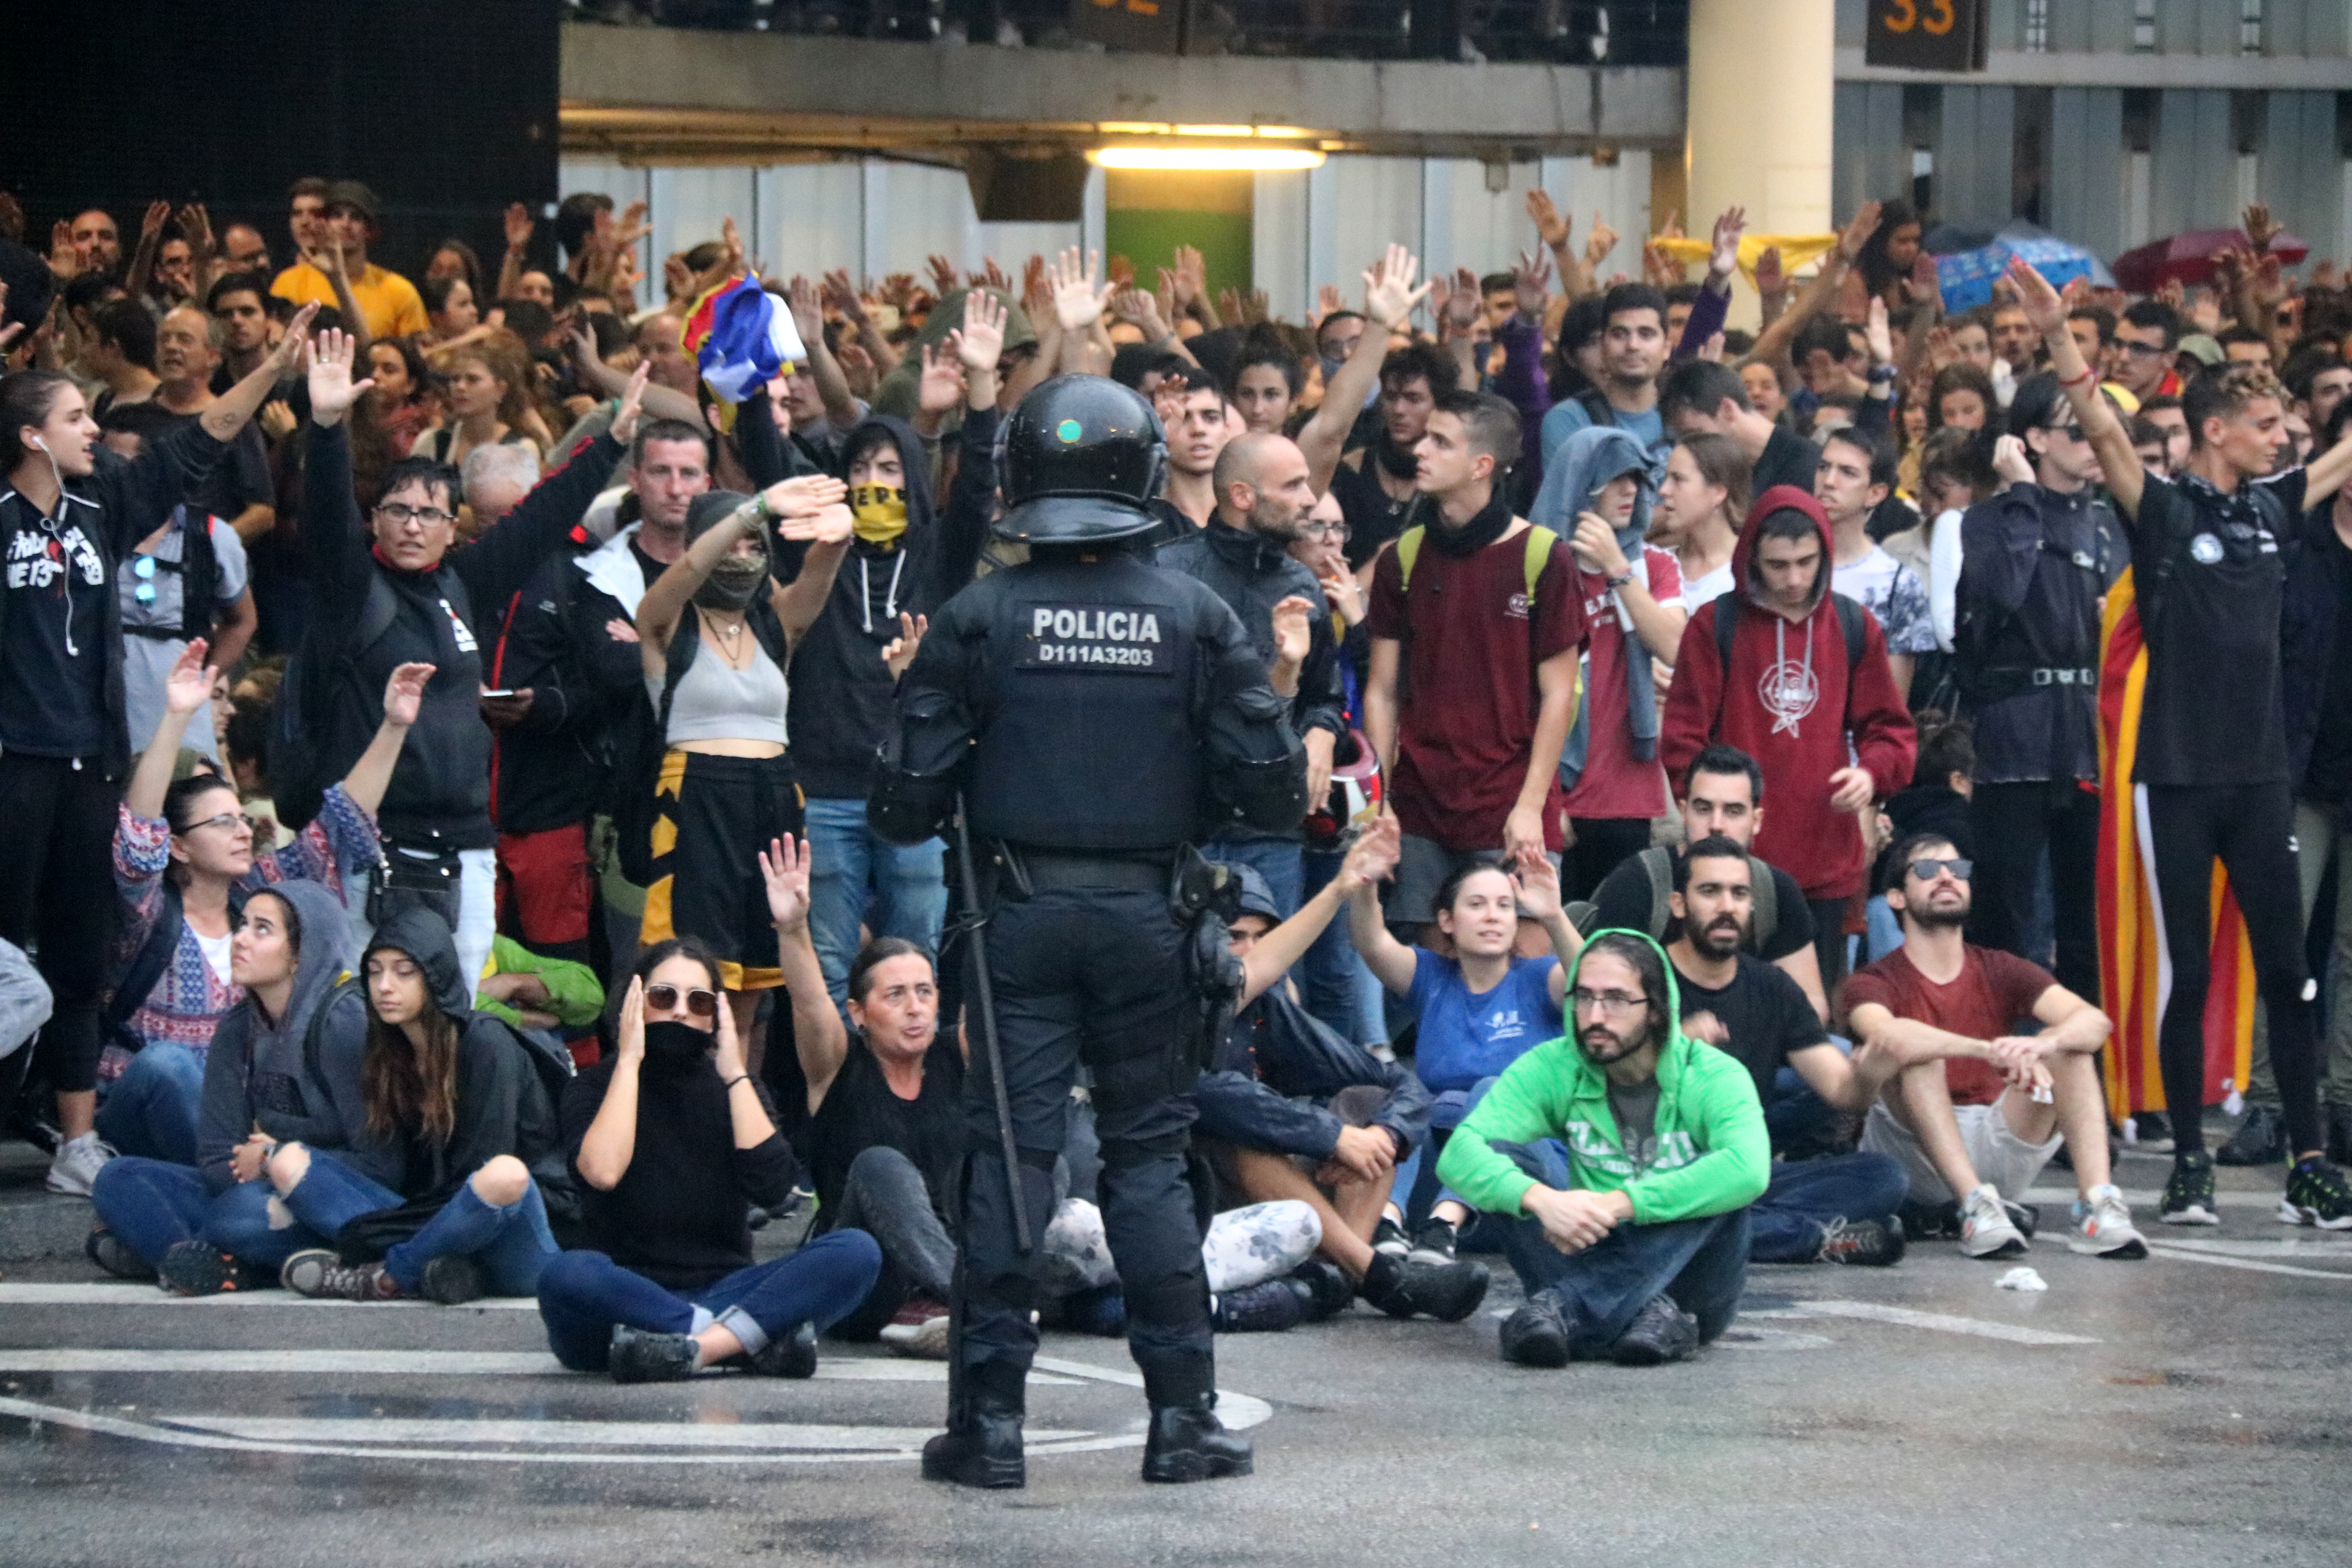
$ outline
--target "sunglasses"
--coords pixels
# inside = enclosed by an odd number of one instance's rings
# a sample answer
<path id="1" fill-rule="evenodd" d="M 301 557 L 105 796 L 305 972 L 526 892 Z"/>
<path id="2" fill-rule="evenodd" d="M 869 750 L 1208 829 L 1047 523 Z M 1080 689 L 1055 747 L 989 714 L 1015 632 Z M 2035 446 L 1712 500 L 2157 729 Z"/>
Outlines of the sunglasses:
<path id="1" fill-rule="evenodd" d="M 693 1016 L 707 1018 L 715 1016 L 718 1004 L 717 994 L 709 989 L 696 987 L 683 993 L 687 1010 Z M 665 983 L 658 983 L 646 987 L 645 994 L 648 1007 L 667 1012 L 677 1005 L 681 993 L 677 986 Z"/>
<path id="2" fill-rule="evenodd" d="M 1924 882 L 1933 881 L 1940 870 L 1948 870 L 1955 879 L 1965 881 L 1971 877 L 1973 867 L 1972 860 L 1965 858 L 1922 858 L 1909 861 L 1907 868 L 1911 876 Z"/>
<path id="3" fill-rule="evenodd" d="M 2079 424 L 2049 425 L 2042 427 L 2052 434 L 2062 437 L 2070 442 L 2080 443 L 2086 439 L 2082 427 Z"/>
<path id="4" fill-rule="evenodd" d="M 157 598 L 157 588 L 154 581 L 158 569 L 155 558 L 151 555 L 137 556 L 131 566 L 133 574 L 138 580 L 133 586 L 133 599 L 142 605 L 152 605 Z"/>

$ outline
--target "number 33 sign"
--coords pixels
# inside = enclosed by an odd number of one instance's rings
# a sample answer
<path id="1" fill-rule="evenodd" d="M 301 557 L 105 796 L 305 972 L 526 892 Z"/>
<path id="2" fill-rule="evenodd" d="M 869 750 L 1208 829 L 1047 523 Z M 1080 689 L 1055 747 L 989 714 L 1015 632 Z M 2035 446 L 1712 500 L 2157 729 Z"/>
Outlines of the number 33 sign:
<path id="1" fill-rule="evenodd" d="M 1870 0 L 1864 61 L 1869 65 L 1945 72 L 1981 70 L 1985 68 L 1988 0 Z"/>

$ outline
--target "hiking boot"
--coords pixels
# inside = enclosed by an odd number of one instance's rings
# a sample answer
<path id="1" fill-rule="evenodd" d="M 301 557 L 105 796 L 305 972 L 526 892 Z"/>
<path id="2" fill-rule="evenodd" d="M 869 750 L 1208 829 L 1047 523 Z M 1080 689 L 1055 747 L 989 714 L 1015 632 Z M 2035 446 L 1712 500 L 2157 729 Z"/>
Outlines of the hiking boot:
<path id="1" fill-rule="evenodd" d="M 1310 1297 L 1306 1320 L 1312 1322 L 1321 1321 L 1346 1310 L 1353 1304 L 1357 1293 L 1356 1287 L 1338 1266 L 1327 1258 L 1317 1257 L 1309 1259 L 1292 1271 L 1288 1278 L 1307 1287 Z"/>
<path id="2" fill-rule="evenodd" d="M 1452 1222 L 1432 1216 L 1412 1233 L 1412 1247 L 1407 1258 L 1408 1262 L 1444 1266 L 1455 1263 L 1459 1237 L 1457 1228 Z"/>
<path id="3" fill-rule="evenodd" d="M 244 1283 L 234 1259 L 205 1241 L 192 1239 L 173 1244 L 159 1262 L 156 1270 L 161 1285 L 173 1295 L 201 1297 L 240 1289 Z"/>
<path id="4" fill-rule="evenodd" d="M 54 1152 L 44 1184 L 49 1193 L 88 1198 L 97 1175 L 117 1152 L 110 1146 L 100 1142 L 94 1131 L 61 1142 Z"/>
<path id="5" fill-rule="evenodd" d="M 907 1300 L 879 1332 L 879 1339 L 898 1353 L 914 1358 L 943 1360 L 947 1354 L 950 1320 L 949 1308 L 930 1298 L 917 1296 Z"/>
<path id="6" fill-rule="evenodd" d="M 744 1359 L 749 1370 L 760 1375 L 793 1379 L 812 1378 L 817 1365 L 817 1337 L 813 1321 L 802 1321 L 788 1331 L 771 1338 L 760 1351 Z"/>
<path id="7" fill-rule="evenodd" d="M 1312 1290 L 1304 1282 L 1282 1277 L 1233 1291 L 1222 1292 L 1212 1299 L 1213 1331 L 1219 1333 L 1284 1331 L 1304 1321 Z"/>
<path id="8" fill-rule="evenodd" d="M 951 1413 L 950 1429 L 927 1440 L 922 1453 L 921 1468 L 924 1479 L 994 1490 L 1025 1486 L 1025 1461 L 1023 1440 L 1024 1405 L 984 1394 L 973 1396 L 961 1414 Z"/>
<path id="9" fill-rule="evenodd" d="M 1215 1395 L 1208 1393 L 1192 1403 L 1152 1407 L 1140 1479 L 1148 1482 L 1176 1484 L 1252 1475 L 1255 1467 L 1251 1443 L 1225 1429 L 1214 1412 Z"/>
<path id="10" fill-rule="evenodd" d="M 280 1283 L 289 1290 L 312 1299 L 340 1299 L 363 1302 L 380 1302 L 399 1299 L 404 1293 L 381 1262 L 355 1265 L 344 1265 L 336 1252 L 322 1247 L 296 1252 L 280 1268 Z"/>
<path id="11" fill-rule="evenodd" d="M 1849 1221 L 1841 1217 L 1831 1220 L 1823 1228 L 1823 1238 L 1817 1260 L 1848 1266 L 1890 1267 L 1901 1260 L 1907 1247 L 1902 1226 L 1891 1220 Z"/>
<path id="12" fill-rule="evenodd" d="M 2073 1207 L 2074 1233 L 2068 1239 L 2069 1249 L 2079 1254 L 2134 1260 L 2147 1257 L 2147 1242 L 2132 1223 L 2129 1210 L 2118 1188 L 2111 1182 L 2094 1189 L 2087 1199 L 2077 1199 Z"/>
<path id="13" fill-rule="evenodd" d="M 1461 1321 L 1475 1310 L 1487 1290 L 1490 1277 L 1485 1266 L 1475 1263 L 1457 1263 L 1442 1266 L 1411 1262 L 1377 1255 L 1358 1290 L 1364 1300 L 1394 1318 L 1407 1318 L 1420 1313 L 1447 1322 Z"/>
<path id="14" fill-rule="evenodd" d="M 615 1324 L 610 1342 L 608 1371 L 613 1382 L 624 1384 L 688 1380 L 694 1376 L 698 1365 L 699 1346 L 691 1334 L 666 1333 L 641 1330 L 624 1324 Z"/>
<path id="15" fill-rule="evenodd" d="M 105 1272 L 117 1278 L 142 1281 L 152 1281 L 157 1279 L 157 1270 L 136 1253 L 118 1236 L 108 1229 L 99 1228 L 90 1232 L 85 1242 L 85 1256 Z"/>
<path id="16" fill-rule="evenodd" d="M 1647 1302 L 1612 1347 L 1612 1355 L 1618 1364 L 1627 1366 L 1649 1366 L 1686 1359 L 1698 1346 L 1697 1321 L 1692 1314 L 1682 1311 L 1670 1296 L 1661 1293 Z"/>
<path id="17" fill-rule="evenodd" d="M 450 1253 L 428 1259 L 421 1271 L 418 1294 L 425 1300 L 449 1306 L 467 1304 L 485 1295 L 485 1283 L 480 1267 L 472 1257 Z"/>
<path id="18" fill-rule="evenodd" d="M 1412 1241 L 1400 1224 L 1384 1214 L 1377 1223 L 1370 1242 L 1375 1254 L 1402 1258 L 1412 1251 Z"/>
<path id="19" fill-rule="evenodd" d="M 2286 1131 L 2280 1108 L 2272 1105 L 2250 1104 L 2236 1130 L 2213 1155 L 2215 1164 L 2237 1167 L 2273 1164 L 2283 1162 L 2288 1153 Z"/>
<path id="20" fill-rule="evenodd" d="M 1531 1367 L 1556 1368 L 1566 1366 L 1570 1359 L 1572 1326 L 1581 1310 L 1578 1303 L 1553 1288 L 1537 1291 L 1504 1321 L 1499 1333 L 1500 1355 L 1505 1361 Z"/>
<path id="21" fill-rule="evenodd" d="M 2278 1213 L 2281 1223 L 2315 1226 L 2325 1230 L 2352 1229 L 2352 1188 L 2341 1170 L 2327 1159 L 2315 1156 L 2299 1161 L 2289 1173 Z"/>
<path id="22" fill-rule="evenodd" d="M 2028 1250 L 2028 1241 L 2021 1227 L 2014 1223 L 1994 1187 L 1989 1184 L 1981 1184 L 1965 1198 L 1961 1211 L 1960 1250 L 1969 1257 L 1991 1259 L 2019 1257 Z"/>
<path id="23" fill-rule="evenodd" d="M 2159 1205 L 2159 1220 L 2165 1224 L 2218 1226 L 2219 1221 L 2215 1193 L 2214 1163 L 2211 1154 L 2201 1152 L 2177 1154 Z"/>

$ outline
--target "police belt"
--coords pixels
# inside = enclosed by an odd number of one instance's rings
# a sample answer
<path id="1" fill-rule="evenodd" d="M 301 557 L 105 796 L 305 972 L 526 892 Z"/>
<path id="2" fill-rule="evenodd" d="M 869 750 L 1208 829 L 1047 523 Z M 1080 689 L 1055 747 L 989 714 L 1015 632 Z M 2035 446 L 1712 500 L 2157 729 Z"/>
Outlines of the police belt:
<path id="1" fill-rule="evenodd" d="M 2094 690 L 2097 685 L 2097 669 L 2088 667 L 1995 667 L 1979 668 L 1969 684 L 1983 695 L 2015 695 L 2030 689 L 2058 687 L 2076 687 Z"/>
<path id="2" fill-rule="evenodd" d="M 1077 890 L 1150 892 L 1164 894 L 1170 891 L 1174 855 L 1152 854 L 1149 858 L 1059 850 L 1045 850 L 1007 844 L 999 847 L 1010 881 L 1025 891 Z"/>

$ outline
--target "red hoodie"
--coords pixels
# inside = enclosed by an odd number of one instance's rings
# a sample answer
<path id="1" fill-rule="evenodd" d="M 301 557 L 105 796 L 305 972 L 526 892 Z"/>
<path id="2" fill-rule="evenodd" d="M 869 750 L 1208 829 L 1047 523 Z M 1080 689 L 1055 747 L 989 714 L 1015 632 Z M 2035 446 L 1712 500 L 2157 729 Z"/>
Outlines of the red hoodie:
<path id="1" fill-rule="evenodd" d="M 1767 783 L 1754 854 L 1793 877 L 1810 901 L 1848 897 L 1863 888 L 1866 862 L 1857 818 L 1832 807 L 1829 775 L 1858 757 L 1882 799 L 1909 784 L 1916 756 L 1916 731 L 1889 668 L 1883 630 L 1865 610 L 1861 667 L 1850 672 L 1842 622 L 1828 600 L 1833 544 L 1827 517 L 1811 493 L 1780 485 L 1759 497 L 1744 523 L 1732 562 L 1739 605 L 1727 680 L 1718 652 L 1716 603 L 1702 605 L 1689 617 L 1662 722 L 1659 758 L 1679 794 L 1690 761 L 1717 741 L 1744 750 L 1759 763 Z M 1805 513 L 1820 530 L 1823 555 L 1806 618 L 1792 623 L 1763 606 L 1753 558 L 1759 524 L 1772 512 L 1792 509 Z"/>

